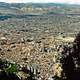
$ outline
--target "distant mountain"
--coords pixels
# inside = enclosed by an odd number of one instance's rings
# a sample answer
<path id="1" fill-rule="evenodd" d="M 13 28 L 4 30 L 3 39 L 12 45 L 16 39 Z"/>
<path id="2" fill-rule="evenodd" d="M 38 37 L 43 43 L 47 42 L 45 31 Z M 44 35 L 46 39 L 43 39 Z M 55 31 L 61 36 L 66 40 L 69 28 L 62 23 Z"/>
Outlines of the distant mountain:
<path id="1" fill-rule="evenodd" d="M 39 13 L 37 14 L 48 13 L 52 14 L 56 13 L 54 14 L 59 13 L 57 14 L 61 13 L 59 14 L 70 13 L 80 13 L 80 5 L 74 5 L 68 4 L 54 3 L 10 3 L 0 2 L 0 15 L 9 14 L 18 14 L 16 15 L 20 14 L 18 15 L 23 14 L 27 14 L 31 13 L 29 14 L 36 13 L 34 14 Z"/>
<path id="2" fill-rule="evenodd" d="M 10 3 L 0 2 L 0 9 L 1 7 L 8 8 L 14 7 L 17 8 L 27 7 L 31 6 L 35 8 L 37 7 L 38 8 L 43 8 L 43 7 L 47 8 L 57 6 L 63 7 L 74 6 L 74 5 L 67 4 L 55 3 Z M 75 5 L 78 6 L 80 5 Z"/>

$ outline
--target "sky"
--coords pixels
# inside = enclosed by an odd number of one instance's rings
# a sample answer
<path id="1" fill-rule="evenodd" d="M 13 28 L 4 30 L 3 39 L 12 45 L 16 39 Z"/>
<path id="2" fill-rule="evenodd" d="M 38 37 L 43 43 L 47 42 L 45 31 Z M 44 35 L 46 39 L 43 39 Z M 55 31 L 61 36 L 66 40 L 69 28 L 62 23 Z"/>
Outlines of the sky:
<path id="1" fill-rule="evenodd" d="M 56 3 L 63 3 L 76 4 L 80 4 L 80 0 L 0 0 L 0 2 L 15 3 L 25 3 L 29 2 L 38 3 L 46 3 L 50 2 L 51 4 L 51 2 Z"/>

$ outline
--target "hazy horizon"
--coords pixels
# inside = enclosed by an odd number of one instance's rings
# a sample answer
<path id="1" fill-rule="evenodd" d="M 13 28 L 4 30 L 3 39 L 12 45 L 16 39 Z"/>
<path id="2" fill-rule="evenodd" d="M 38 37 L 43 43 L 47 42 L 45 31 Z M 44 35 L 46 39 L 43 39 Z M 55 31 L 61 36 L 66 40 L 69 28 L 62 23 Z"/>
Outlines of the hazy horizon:
<path id="1" fill-rule="evenodd" d="M 13 3 L 61 3 L 74 4 L 80 4 L 80 0 L 0 0 L 0 2 Z"/>

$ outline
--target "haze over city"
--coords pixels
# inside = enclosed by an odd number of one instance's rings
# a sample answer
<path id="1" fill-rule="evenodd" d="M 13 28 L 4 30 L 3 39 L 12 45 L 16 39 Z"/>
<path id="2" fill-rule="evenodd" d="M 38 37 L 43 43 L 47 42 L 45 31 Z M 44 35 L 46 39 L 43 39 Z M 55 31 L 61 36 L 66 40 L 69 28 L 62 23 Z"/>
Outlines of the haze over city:
<path id="1" fill-rule="evenodd" d="M 80 4 L 80 0 L 0 0 L 0 2 L 15 3 L 25 3 L 29 2 L 36 3 L 63 3 L 76 4 Z"/>

